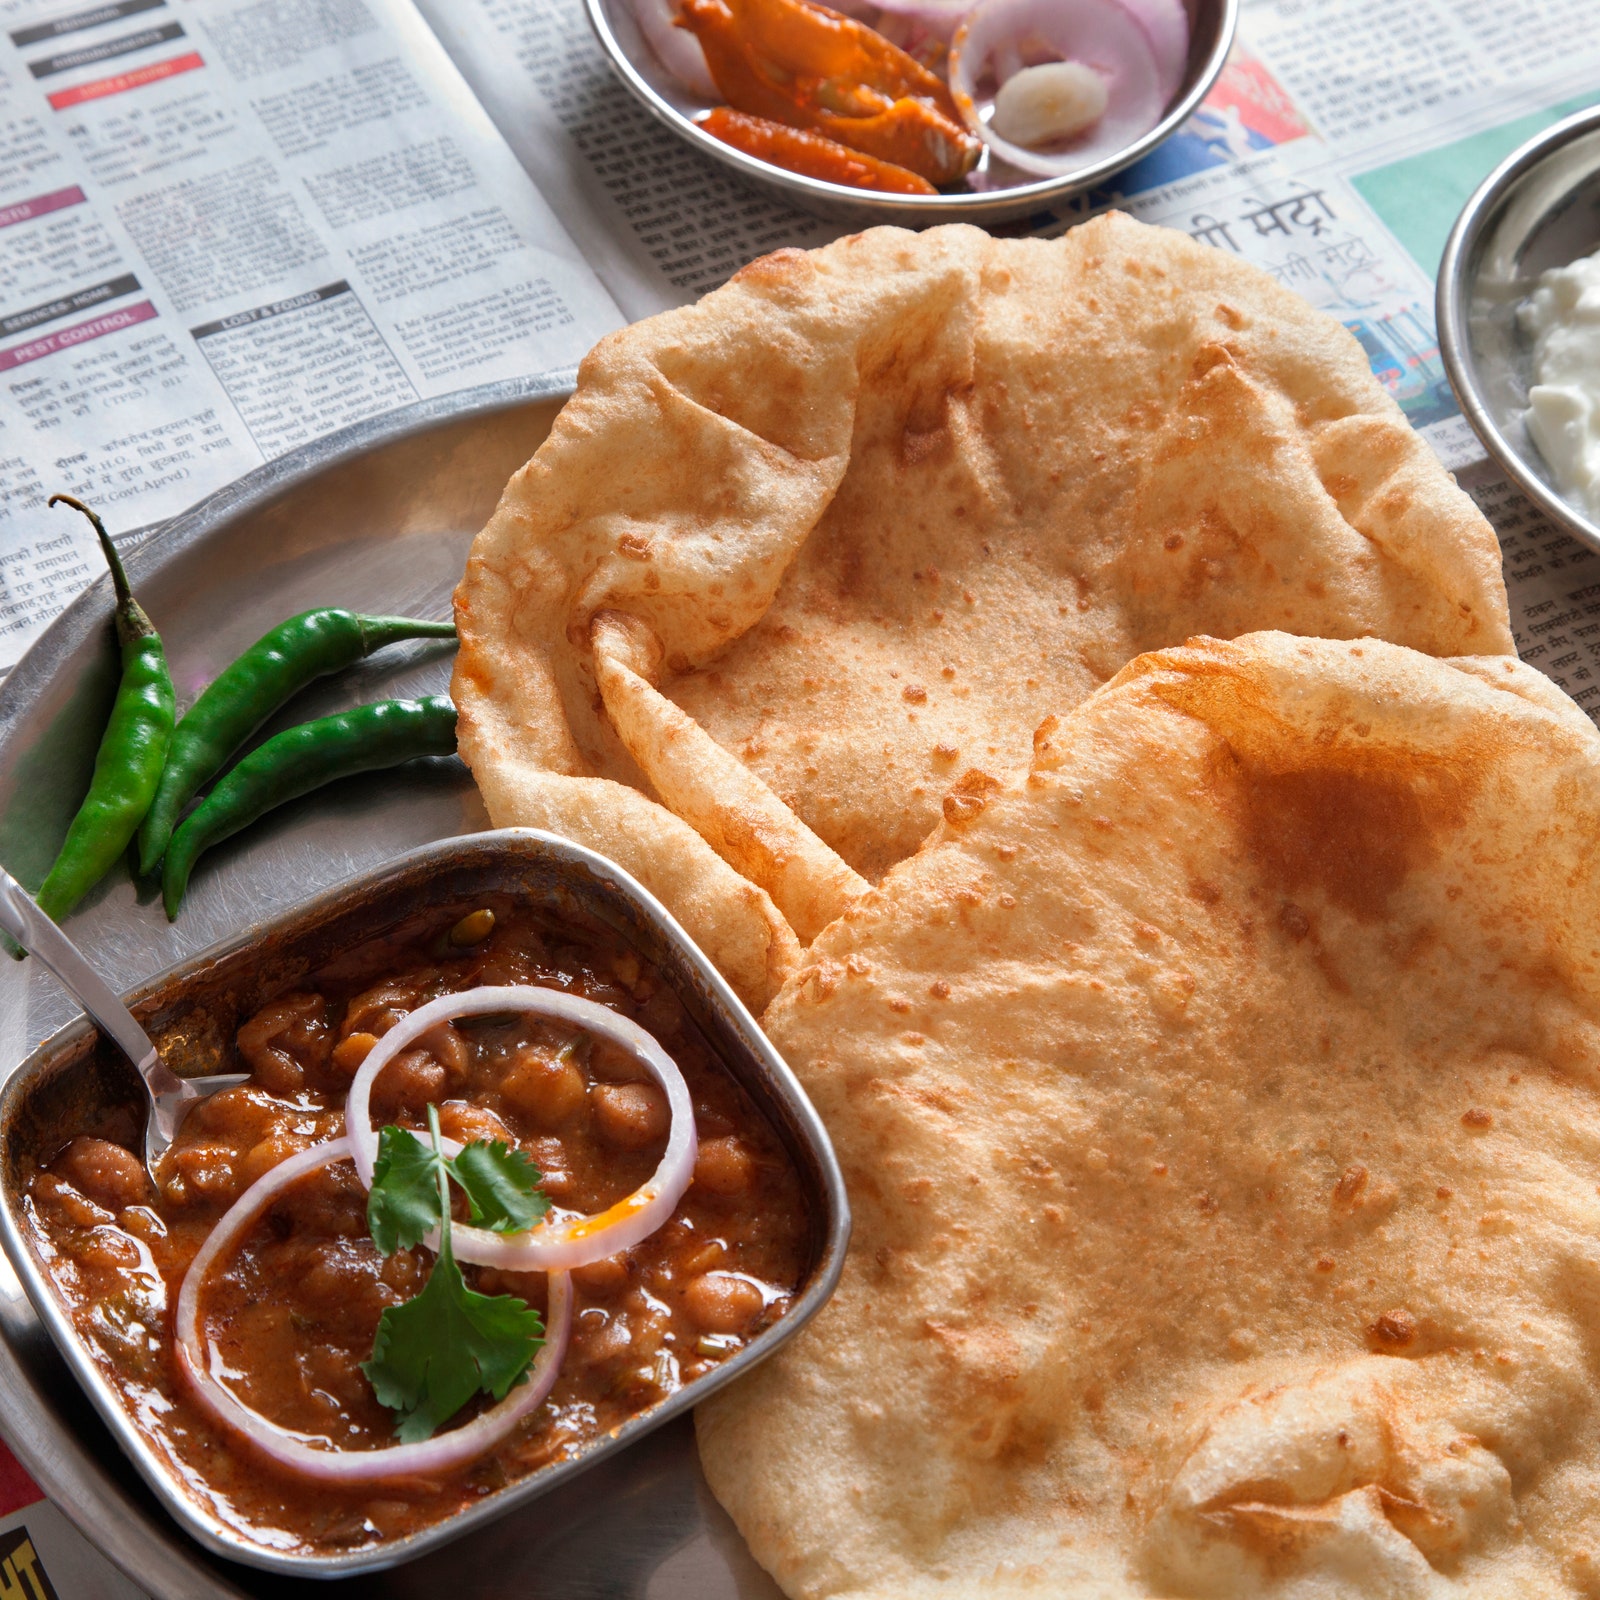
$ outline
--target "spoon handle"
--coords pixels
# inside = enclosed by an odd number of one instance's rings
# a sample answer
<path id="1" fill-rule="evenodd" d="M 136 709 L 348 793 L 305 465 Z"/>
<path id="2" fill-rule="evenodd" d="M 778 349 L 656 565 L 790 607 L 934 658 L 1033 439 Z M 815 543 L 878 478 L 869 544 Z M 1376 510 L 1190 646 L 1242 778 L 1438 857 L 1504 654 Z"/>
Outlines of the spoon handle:
<path id="1" fill-rule="evenodd" d="M 17 881 L 0 866 L 0 927 L 49 969 L 70 992 L 97 1026 L 123 1050 L 157 1094 L 182 1083 L 159 1060 L 153 1041 L 74 944 L 37 905 Z"/>

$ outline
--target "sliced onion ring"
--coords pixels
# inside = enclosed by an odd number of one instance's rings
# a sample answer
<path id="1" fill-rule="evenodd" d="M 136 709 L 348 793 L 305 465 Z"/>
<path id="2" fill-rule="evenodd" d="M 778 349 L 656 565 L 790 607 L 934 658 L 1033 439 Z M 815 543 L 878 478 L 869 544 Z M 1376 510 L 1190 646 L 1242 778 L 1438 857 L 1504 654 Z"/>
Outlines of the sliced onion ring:
<path id="1" fill-rule="evenodd" d="M 683 86 L 702 99 L 717 103 L 723 99 L 712 78 L 702 47 L 694 34 L 676 24 L 677 8 L 673 0 L 631 0 L 631 10 L 648 44 L 662 64 Z"/>
<path id="2" fill-rule="evenodd" d="M 1022 171 L 1045 176 L 1066 176 L 1118 153 L 1158 124 L 1165 106 L 1154 48 L 1144 27 L 1119 0 L 981 0 L 958 30 L 950 51 L 949 78 L 953 98 L 965 121 L 1001 160 Z M 1079 61 L 1097 70 L 1108 83 L 1107 111 L 1093 127 L 1059 150 L 1035 150 L 1013 144 L 996 134 L 979 111 L 979 87 L 994 64 L 998 76 L 1049 59 Z"/>
<path id="3" fill-rule="evenodd" d="M 974 0 L 876 0 L 877 8 L 886 16 L 901 16 L 923 24 L 930 31 L 947 37 L 962 18 L 973 9 Z M 831 9 L 844 9 L 834 5 Z"/>
<path id="4" fill-rule="evenodd" d="M 1190 26 L 1188 14 L 1181 0 L 1121 0 L 1124 7 L 1145 32 L 1153 48 L 1164 107 L 1175 95 L 1183 80 L 1188 63 L 1190 39 Z"/>
<path id="5" fill-rule="evenodd" d="M 179 1371 L 205 1409 L 220 1424 L 244 1437 L 268 1458 L 302 1476 L 345 1486 L 413 1476 L 431 1477 L 464 1467 L 494 1447 L 544 1402 L 556 1380 L 569 1341 L 572 1307 L 570 1280 L 563 1271 L 549 1274 L 545 1341 L 522 1382 L 501 1401 L 463 1426 L 422 1442 L 359 1450 L 314 1445 L 307 1437 L 281 1427 L 242 1403 L 212 1372 L 199 1329 L 200 1293 L 213 1265 L 236 1249 L 244 1234 L 274 1199 L 307 1175 L 354 1155 L 348 1138 L 340 1138 L 297 1153 L 278 1164 L 245 1191 L 213 1229 L 193 1259 L 182 1282 L 176 1307 L 175 1348 Z"/>
<path id="6" fill-rule="evenodd" d="M 616 1254 L 647 1238 L 666 1222 L 692 1180 L 698 1146 L 691 1098 L 680 1071 L 655 1039 L 637 1024 L 597 1003 L 558 990 L 531 986 L 481 987 L 438 997 L 398 1021 L 373 1047 L 353 1079 L 346 1104 L 347 1137 L 362 1184 L 370 1189 L 379 1141 L 371 1125 L 370 1092 L 377 1075 L 404 1048 L 440 1023 L 462 1016 L 525 1011 L 555 1018 L 608 1040 L 640 1060 L 666 1094 L 672 1118 L 666 1150 L 654 1174 L 637 1190 L 596 1216 L 549 1218 L 527 1231 L 503 1234 L 461 1224 L 452 1225 L 453 1248 L 457 1259 L 513 1271 L 562 1272 Z"/>

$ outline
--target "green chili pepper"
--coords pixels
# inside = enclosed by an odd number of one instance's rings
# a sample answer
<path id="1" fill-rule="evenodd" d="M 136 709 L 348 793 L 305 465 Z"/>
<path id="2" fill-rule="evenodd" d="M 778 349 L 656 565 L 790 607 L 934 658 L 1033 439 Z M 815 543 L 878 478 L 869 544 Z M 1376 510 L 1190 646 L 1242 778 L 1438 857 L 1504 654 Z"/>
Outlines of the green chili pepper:
<path id="1" fill-rule="evenodd" d="M 424 755 L 448 755 L 455 751 L 456 708 L 447 696 L 437 696 L 419 700 L 392 700 L 365 705 L 291 728 L 269 739 L 234 766 L 177 829 L 166 852 L 163 870 L 163 897 L 169 920 L 177 916 L 195 862 L 207 849 L 248 825 L 266 812 L 338 778 L 393 765 Z"/>
<path id="2" fill-rule="evenodd" d="M 54 495 L 48 505 L 63 503 L 86 515 L 95 529 L 110 569 L 115 590 L 115 624 L 123 663 L 120 683 L 97 754 L 90 786 L 52 867 L 36 897 L 39 906 L 59 922 L 102 877 L 129 845 L 155 794 L 174 726 L 175 696 L 160 637 L 132 594 L 123 567 L 99 516 L 71 495 Z"/>
<path id="3" fill-rule="evenodd" d="M 237 658 L 204 691 L 178 723 L 157 792 L 139 832 L 140 874 L 152 873 L 166 849 L 184 806 L 264 721 L 310 681 L 349 666 L 388 644 L 415 638 L 455 638 L 453 624 L 391 616 L 363 616 L 341 608 L 322 608 L 301 613 L 277 625 Z"/>

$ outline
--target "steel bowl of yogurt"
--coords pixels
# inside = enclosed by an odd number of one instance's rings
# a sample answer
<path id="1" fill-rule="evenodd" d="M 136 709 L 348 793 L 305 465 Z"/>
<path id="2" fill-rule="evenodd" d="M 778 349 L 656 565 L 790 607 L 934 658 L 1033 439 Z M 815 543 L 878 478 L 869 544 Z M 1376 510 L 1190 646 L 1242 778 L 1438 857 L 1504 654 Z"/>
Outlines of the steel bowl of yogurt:
<path id="1" fill-rule="evenodd" d="M 1563 495 L 1592 522 L 1600 522 L 1600 251 L 1565 265 L 1544 270 L 1533 293 L 1519 306 L 1518 319 L 1523 332 L 1532 339 L 1532 376 L 1524 425 Z"/>
<path id="2" fill-rule="evenodd" d="M 1464 207 L 1447 243 L 1439 272 L 1437 308 L 1441 354 L 1464 414 L 1490 454 L 1549 520 L 1600 551 L 1600 106 L 1560 121 L 1514 152 L 1490 174 Z"/>

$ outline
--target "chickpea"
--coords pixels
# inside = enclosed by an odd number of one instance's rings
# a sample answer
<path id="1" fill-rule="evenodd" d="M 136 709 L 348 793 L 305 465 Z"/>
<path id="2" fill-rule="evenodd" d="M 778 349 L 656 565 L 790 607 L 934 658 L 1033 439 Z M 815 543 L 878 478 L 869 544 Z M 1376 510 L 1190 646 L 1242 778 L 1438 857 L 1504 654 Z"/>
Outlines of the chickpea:
<path id="1" fill-rule="evenodd" d="M 202 1133 L 214 1136 L 219 1141 L 242 1146 L 256 1143 L 282 1128 L 292 1113 L 273 1095 L 252 1084 L 244 1084 L 223 1090 L 196 1104 L 183 1121 L 185 1136 Z"/>
<path id="2" fill-rule="evenodd" d="M 369 1264 L 344 1241 L 326 1241 L 308 1250 L 306 1264 L 296 1278 L 293 1291 L 299 1302 L 324 1315 L 351 1309 L 373 1296 L 374 1277 Z"/>
<path id="3" fill-rule="evenodd" d="M 352 1078 L 378 1041 L 377 1035 L 369 1032 L 359 1031 L 350 1034 L 336 1045 L 331 1054 L 331 1064 L 338 1071 Z"/>
<path id="4" fill-rule="evenodd" d="M 713 1238 L 693 1249 L 673 1263 L 668 1269 L 667 1281 L 676 1276 L 691 1277 L 707 1271 L 720 1263 L 727 1254 L 727 1247 L 722 1240 Z"/>
<path id="5" fill-rule="evenodd" d="M 313 1174 L 280 1197 L 271 1212 L 274 1224 L 282 1232 L 313 1236 L 342 1235 L 360 1237 L 367 1235 L 367 1194 L 349 1165 L 337 1165 Z"/>
<path id="6" fill-rule="evenodd" d="M 447 1136 L 464 1144 L 474 1141 L 497 1141 L 514 1146 L 516 1142 L 506 1124 L 492 1111 L 463 1101 L 449 1101 L 439 1107 L 441 1131 Z"/>
<path id="7" fill-rule="evenodd" d="M 319 1067 L 327 1061 L 332 1039 L 324 1017 L 325 1003 L 320 995 L 305 993 L 288 996 L 267 1006 L 242 1026 L 237 1036 L 237 1049 L 252 1069 L 258 1085 L 278 1094 L 294 1093 L 303 1087 L 306 1067 Z"/>
<path id="8" fill-rule="evenodd" d="M 446 1071 L 426 1050 L 406 1050 L 385 1066 L 372 1086 L 372 1104 L 376 1115 L 389 1119 L 403 1111 L 420 1113 L 426 1105 L 437 1101 L 445 1089 Z"/>
<path id="9" fill-rule="evenodd" d="M 645 1004 L 644 1022 L 648 1029 L 660 1039 L 673 1037 L 681 1033 L 685 1018 L 683 1007 L 670 987 L 663 983 L 655 989 Z"/>
<path id="10" fill-rule="evenodd" d="M 122 1227 L 133 1237 L 143 1242 L 150 1250 L 152 1260 L 159 1269 L 164 1270 L 173 1264 L 173 1253 L 170 1242 L 170 1234 L 165 1222 L 156 1211 L 144 1205 L 126 1208 L 119 1219 Z"/>
<path id="11" fill-rule="evenodd" d="M 480 957 L 481 962 L 477 970 L 478 982 L 487 986 L 511 986 L 535 983 L 547 969 L 542 963 L 542 949 L 538 946 L 532 951 L 521 950 L 510 945 L 490 946 Z"/>
<path id="12" fill-rule="evenodd" d="M 693 1180 L 695 1187 L 715 1196 L 728 1198 L 744 1194 L 750 1189 L 755 1170 L 754 1159 L 745 1144 L 735 1136 L 704 1140 L 699 1146 Z"/>
<path id="13" fill-rule="evenodd" d="M 443 1068 L 448 1082 L 455 1086 L 466 1081 L 470 1068 L 470 1051 L 465 1039 L 449 1022 L 443 1022 L 421 1036 L 418 1041 L 419 1047 L 427 1051 Z"/>
<path id="14" fill-rule="evenodd" d="M 670 1125 L 670 1113 L 665 1094 L 653 1083 L 598 1084 L 590 1091 L 589 1100 L 594 1113 L 597 1131 L 604 1142 L 622 1150 L 642 1150 L 665 1139 Z"/>
<path id="15" fill-rule="evenodd" d="M 68 1246 L 68 1250 L 79 1265 L 89 1271 L 111 1274 L 132 1272 L 141 1265 L 140 1253 L 134 1239 L 117 1227 L 102 1225 L 76 1237 Z"/>
<path id="16" fill-rule="evenodd" d="M 240 1190 L 237 1169 L 239 1156 L 231 1147 L 199 1143 L 178 1148 L 170 1156 L 170 1170 L 176 1177 L 180 1192 L 174 1197 L 172 1175 L 167 1178 L 168 1196 L 183 1204 L 183 1199 L 198 1197 L 213 1200 L 233 1200 Z"/>
<path id="17" fill-rule="evenodd" d="M 151 1186 L 143 1165 L 132 1152 L 102 1139 L 80 1135 L 72 1140 L 53 1165 L 55 1171 L 91 1200 L 113 1212 L 150 1199 Z"/>
<path id="18" fill-rule="evenodd" d="M 474 1287 L 478 1292 L 488 1295 L 511 1295 L 543 1314 L 547 1308 L 546 1276 L 539 1273 L 527 1273 L 484 1267 L 479 1267 Z"/>
<path id="19" fill-rule="evenodd" d="M 381 1280 L 390 1288 L 409 1298 L 422 1289 L 428 1275 L 429 1264 L 419 1250 L 398 1250 L 384 1260 L 379 1270 Z"/>
<path id="20" fill-rule="evenodd" d="M 284 1131 L 278 1131 L 255 1143 L 245 1155 L 238 1168 L 238 1177 L 241 1190 L 247 1188 L 283 1161 L 304 1147 L 304 1141 Z"/>
<path id="21" fill-rule="evenodd" d="M 500 1092 L 512 1106 L 542 1128 L 557 1128 L 571 1118 L 584 1106 L 586 1086 L 583 1074 L 570 1060 L 548 1056 L 532 1046 L 518 1051 L 500 1083 Z"/>
<path id="22" fill-rule="evenodd" d="M 561 1138 L 553 1136 L 535 1136 L 522 1141 L 523 1148 L 527 1151 L 537 1167 L 546 1174 L 563 1166 L 568 1158 Z"/>
<path id="23" fill-rule="evenodd" d="M 632 1351 L 632 1333 L 626 1319 L 595 1310 L 581 1314 L 576 1332 L 576 1340 L 586 1360 L 596 1366 L 622 1359 Z"/>
<path id="24" fill-rule="evenodd" d="M 293 1292 L 300 1305 L 318 1310 L 335 1309 L 349 1298 L 349 1286 L 332 1253 L 325 1246 L 308 1252 L 308 1258 L 294 1277 Z"/>
<path id="25" fill-rule="evenodd" d="M 606 1040 L 595 1040 L 590 1056 L 591 1071 L 596 1078 L 609 1083 L 652 1082 L 648 1069 L 629 1052 Z"/>
<path id="26" fill-rule="evenodd" d="M 574 1179 L 571 1173 L 558 1167 L 536 1162 L 542 1173 L 540 1186 L 547 1198 L 558 1204 L 565 1204 L 572 1198 L 574 1191 Z"/>
<path id="27" fill-rule="evenodd" d="M 470 1048 L 458 1031 L 446 1021 L 422 1035 L 412 1053 L 426 1053 L 442 1068 L 445 1080 L 452 1084 L 465 1082 L 470 1070 Z M 329 1059 L 332 1066 L 345 1076 L 354 1076 L 378 1042 L 379 1034 L 371 1031 L 358 1030 L 349 1033 L 333 1047 Z M 382 1023 L 380 1031 L 385 1032 L 399 1017 L 386 1011 L 363 1019 Z"/>
<path id="28" fill-rule="evenodd" d="M 335 1416 L 339 1410 L 359 1406 L 370 1392 L 366 1379 L 359 1369 L 357 1355 L 339 1345 L 311 1344 L 301 1358 L 310 1399 L 317 1401 L 324 1395 L 331 1403 L 327 1408 Z"/>
<path id="29" fill-rule="evenodd" d="M 620 1312 L 613 1312 L 614 1316 L 623 1315 L 632 1329 L 632 1350 L 635 1356 L 652 1356 L 661 1346 L 671 1326 L 671 1313 L 664 1304 L 642 1288 L 634 1288 L 623 1299 Z"/>
<path id="30" fill-rule="evenodd" d="M 352 998 L 348 1003 L 340 1030 L 341 1037 L 347 1037 L 359 1031 L 367 1032 L 380 1036 L 417 1005 L 419 997 L 415 985 L 402 981 L 385 981 Z"/>
<path id="31" fill-rule="evenodd" d="M 743 1334 L 764 1308 L 765 1300 L 759 1288 L 742 1278 L 727 1273 L 713 1272 L 692 1279 L 684 1289 L 683 1306 L 691 1320 L 707 1333 Z"/>
<path id="32" fill-rule="evenodd" d="M 631 1269 L 629 1256 L 624 1252 L 573 1269 L 571 1275 L 576 1286 L 589 1296 L 599 1299 L 611 1299 L 629 1285 Z"/>
<path id="33" fill-rule="evenodd" d="M 48 1172 L 40 1174 L 35 1185 L 35 1194 L 42 1205 L 69 1227 L 89 1228 L 115 1221 L 113 1214 L 89 1199 L 64 1180 Z"/>
<path id="34" fill-rule="evenodd" d="M 246 1057 L 253 1071 L 253 1083 L 274 1094 L 287 1096 L 297 1093 L 304 1087 L 305 1075 L 303 1067 L 287 1051 L 272 1045 L 263 1045 Z"/>
<path id="35" fill-rule="evenodd" d="M 334 1034 L 327 1017 L 327 1004 L 321 995 L 312 993 L 295 998 L 295 1011 L 280 1039 L 281 1046 L 289 1051 L 303 1067 L 320 1069 L 325 1066 L 334 1041 Z"/>
<path id="36" fill-rule="evenodd" d="M 157 1212 L 147 1205 L 137 1205 L 127 1209 L 121 1220 L 123 1227 L 130 1233 L 151 1245 L 159 1244 L 169 1239 L 169 1231 L 165 1222 Z"/>

